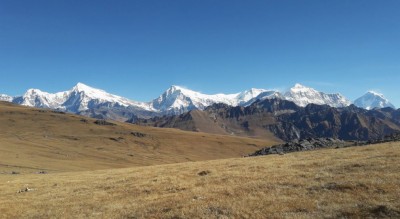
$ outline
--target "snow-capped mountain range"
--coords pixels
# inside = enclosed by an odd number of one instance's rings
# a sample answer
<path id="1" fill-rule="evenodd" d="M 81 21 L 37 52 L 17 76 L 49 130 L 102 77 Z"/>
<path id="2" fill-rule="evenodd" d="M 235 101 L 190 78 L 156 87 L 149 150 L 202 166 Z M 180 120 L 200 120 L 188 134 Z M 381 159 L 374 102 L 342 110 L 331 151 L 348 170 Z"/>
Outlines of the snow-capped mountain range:
<path id="1" fill-rule="evenodd" d="M 11 102 L 26 106 L 55 109 L 70 112 L 76 113 L 87 110 L 101 104 L 106 104 L 111 107 L 114 106 L 122 106 L 126 107 L 131 106 L 135 106 L 140 107 L 144 109 L 151 110 L 148 104 L 132 101 L 122 97 L 116 95 L 110 94 L 102 90 L 93 88 L 82 83 L 79 83 L 70 90 L 56 93 L 55 94 L 44 92 L 38 89 L 30 89 L 22 96 L 13 98 Z"/>
<path id="2" fill-rule="evenodd" d="M 291 101 L 295 103 L 299 106 L 303 107 L 311 103 L 319 105 L 328 105 L 334 107 L 344 107 L 348 106 L 352 103 L 342 95 L 338 93 L 334 94 L 327 94 L 316 90 L 312 88 L 307 87 L 300 84 L 294 84 L 296 85 L 284 94 L 284 99 Z"/>
<path id="3" fill-rule="evenodd" d="M 218 103 L 222 103 L 233 106 L 241 106 L 248 105 L 255 101 L 258 96 L 263 95 L 264 98 L 270 98 L 275 97 L 280 94 L 276 91 L 260 89 L 252 89 L 244 91 L 239 93 L 233 94 L 218 94 L 210 95 L 204 94 L 190 90 L 185 88 L 173 85 L 158 98 L 153 100 L 150 104 L 151 108 L 155 111 L 167 114 L 180 114 L 187 111 L 195 109 L 203 109 L 213 104 Z"/>
<path id="4" fill-rule="evenodd" d="M 348 106 L 352 103 L 339 93 L 335 94 L 327 94 L 305 86 L 297 84 L 289 90 L 283 94 L 275 90 L 255 89 L 256 88 L 233 94 L 219 94 L 209 95 L 194 91 L 178 86 L 172 86 L 157 98 L 149 102 L 139 102 L 115 95 L 107 93 L 106 91 L 90 87 L 82 83 L 79 83 L 70 90 L 52 94 L 36 89 L 29 89 L 24 95 L 16 97 L 11 97 L 7 95 L 0 95 L 0 100 L 11 102 L 27 106 L 54 109 L 74 113 L 83 114 L 96 117 L 103 116 L 110 118 L 117 118 L 121 120 L 128 116 L 134 115 L 139 117 L 160 116 L 164 115 L 179 114 L 195 109 L 203 109 L 215 103 L 223 103 L 232 106 L 247 106 L 258 100 L 275 98 L 279 98 L 292 101 L 298 105 L 303 107 L 311 103 L 321 105 L 325 104 L 334 107 L 344 107 Z M 394 107 L 383 95 L 372 92 L 368 93 L 354 102 L 357 106 L 369 109 L 377 107 Z M 112 116 L 106 114 L 104 109 L 109 109 L 113 110 Z"/>

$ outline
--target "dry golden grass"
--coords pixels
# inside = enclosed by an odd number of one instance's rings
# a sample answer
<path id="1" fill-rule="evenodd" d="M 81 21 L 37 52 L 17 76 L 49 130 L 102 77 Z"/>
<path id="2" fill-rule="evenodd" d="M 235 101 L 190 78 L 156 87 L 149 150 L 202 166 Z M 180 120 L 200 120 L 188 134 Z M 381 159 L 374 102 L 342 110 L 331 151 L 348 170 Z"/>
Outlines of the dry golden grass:
<path id="1" fill-rule="evenodd" d="M 181 131 L 180 130 L 143 127 L 130 124 L 115 122 L 116 126 L 103 126 L 94 124 L 95 120 L 71 114 L 61 114 L 47 110 L 23 107 L 3 102 L 0 102 L 0 173 L 15 171 L 23 173 L 31 173 L 43 170 L 49 172 L 92 170 L 172 163 L 238 157 L 250 153 L 264 146 L 271 145 L 276 142 L 264 140 Z M 146 137 L 138 137 L 131 134 L 131 132 L 145 133 Z"/>
<path id="2" fill-rule="evenodd" d="M 400 217 L 400 143 L 385 143 L 387 144 L 340 149 L 329 149 L 272 156 L 218 160 L 120 169 L 48 174 L 0 175 L 0 210 L 1 218 L 365 218 Z M 27 187 L 34 190 L 17 194 L 17 191 Z"/>

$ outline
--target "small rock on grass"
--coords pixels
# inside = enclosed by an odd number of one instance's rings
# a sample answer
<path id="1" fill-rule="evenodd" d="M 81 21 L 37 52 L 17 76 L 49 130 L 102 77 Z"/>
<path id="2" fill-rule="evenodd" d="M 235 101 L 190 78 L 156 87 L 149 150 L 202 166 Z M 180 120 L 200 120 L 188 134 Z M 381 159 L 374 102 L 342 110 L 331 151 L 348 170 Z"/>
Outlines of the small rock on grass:
<path id="1" fill-rule="evenodd" d="M 28 187 L 25 188 L 20 190 L 16 193 L 21 193 L 33 191 L 35 189 L 32 189 Z"/>

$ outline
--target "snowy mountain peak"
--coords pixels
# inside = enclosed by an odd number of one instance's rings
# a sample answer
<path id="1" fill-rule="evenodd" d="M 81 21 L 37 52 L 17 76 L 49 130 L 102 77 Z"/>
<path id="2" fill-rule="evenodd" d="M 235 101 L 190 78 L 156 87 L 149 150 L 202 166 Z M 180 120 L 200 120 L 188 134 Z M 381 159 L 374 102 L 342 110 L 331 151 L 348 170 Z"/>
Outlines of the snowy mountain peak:
<path id="1" fill-rule="evenodd" d="M 271 91 L 266 90 L 253 88 L 239 93 L 229 94 L 221 94 L 223 93 L 208 95 L 210 94 L 205 94 L 185 88 L 179 86 L 173 85 L 168 89 L 158 98 L 152 101 L 152 107 L 158 111 L 162 112 L 166 112 L 169 114 L 177 114 L 185 112 L 194 109 L 203 109 L 215 103 L 222 103 L 233 106 L 244 105 L 248 105 L 256 101 L 258 96 L 264 93 L 269 93 L 262 96 L 266 97 L 272 94 Z"/>
<path id="2" fill-rule="evenodd" d="M 124 106 L 136 105 L 141 104 L 136 102 L 135 102 L 123 97 L 117 95 L 111 94 L 103 90 L 95 88 L 79 82 L 77 85 L 73 87 L 70 91 L 66 91 L 65 93 L 71 93 L 69 94 L 75 93 L 79 93 L 81 96 L 81 98 L 85 98 L 89 100 L 95 100 L 98 102 L 102 102 L 102 103 L 106 102 L 113 103 L 117 103 Z"/>
<path id="3" fill-rule="evenodd" d="M 263 89 L 252 88 L 250 89 L 237 94 L 237 98 L 236 96 L 237 101 L 237 105 L 246 105 L 250 104 L 247 102 L 254 102 L 255 100 L 260 94 L 268 92 L 268 93 L 271 91 Z M 247 104 L 244 104 L 245 103 Z"/>
<path id="4" fill-rule="evenodd" d="M 3 94 L 0 94 L 0 101 L 3 101 L 12 102 L 13 98 L 13 97 Z"/>
<path id="5" fill-rule="evenodd" d="M 395 108 L 395 106 L 389 102 L 389 100 L 385 98 L 383 94 L 373 91 L 368 91 L 366 94 L 359 98 L 354 101 L 354 104 L 359 107 L 364 108 L 368 110 L 376 108 L 383 108 L 388 107 Z"/>
<path id="6" fill-rule="evenodd" d="M 180 89 L 180 87 L 175 85 L 173 85 L 169 87 L 165 92 L 167 92 L 171 93 L 176 91 Z"/>
<path id="7" fill-rule="evenodd" d="M 28 89 L 24 94 L 24 95 L 19 97 L 13 98 L 12 102 L 14 102 L 22 105 L 34 107 L 48 108 L 52 108 L 59 103 L 59 96 L 55 94 L 51 94 L 40 90 L 38 89 Z"/>
<path id="8" fill-rule="evenodd" d="M 82 91 L 89 90 L 94 90 L 95 88 L 89 86 L 83 83 L 79 82 L 73 87 L 73 90 L 78 90 Z"/>
<path id="9" fill-rule="evenodd" d="M 38 89 L 28 89 L 25 93 L 24 95 L 31 95 L 40 94 L 38 95 L 43 94 L 49 94 Z"/>
<path id="10" fill-rule="evenodd" d="M 116 95 L 110 94 L 103 90 L 97 89 L 81 83 L 77 83 L 71 90 L 54 93 L 49 93 L 36 89 L 28 89 L 23 96 L 13 98 L 12 102 L 23 105 L 35 107 L 56 109 L 76 113 L 100 106 L 122 106 L 126 107 L 130 106 L 142 108 L 146 110 L 151 111 L 148 103 L 138 103 Z"/>
<path id="11" fill-rule="evenodd" d="M 79 82 L 69 91 L 83 92 L 89 95 L 103 94 L 108 93 L 105 91 L 100 89 L 94 88 L 80 82 Z"/>
<path id="12" fill-rule="evenodd" d="M 170 85 L 172 86 L 168 89 L 175 90 L 177 90 L 186 89 L 182 87 L 177 85 Z"/>
<path id="13" fill-rule="evenodd" d="M 294 89 L 296 89 L 309 88 L 299 83 L 296 83 L 293 88 Z"/>
<path id="14" fill-rule="evenodd" d="M 352 103 L 340 94 L 336 93 L 337 94 L 328 94 L 321 92 L 309 87 L 307 87 L 301 84 L 297 83 L 289 91 L 284 94 L 284 98 L 297 104 L 298 105 L 303 107 L 311 103 L 321 105 L 328 105 L 334 107 L 344 107 L 349 105 Z"/>
<path id="15" fill-rule="evenodd" d="M 161 112 L 165 112 L 168 114 L 177 114 L 185 112 L 189 110 L 196 109 L 202 109 L 210 104 L 214 103 L 210 97 L 210 95 L 206 95 L 199 92 L 194 91 L 175 85 L 173 85 L 165 91 L 162 95 L 155 99 L 151 102 L 151 106 L 156 110 Z"/>
<path id="16" fill-rule="evenodd" d="M 193 91 L 177 85 L 173 85 L 168 89 L 167 89 L 165 93 L 171 94 L 176 92 L 181 93 L 185 93 L 189 95 L 193 95 L 198 94 L 198 92 Z"/>
<path id="17" fill-rule="evenodd" d="M 376 96 L 381 98 L 386 99 L 382 93 L 379 93 L 375 91 L 370 90 L 372 91 L 368 91 L 367 94 L 370 95 Z"/>
<path id="18" fill-rule="evenodd" d="M 91 105 L 108 105 L 112 106 L 117 105 L 125 107 L 130 107 L 128 106 L 142 108 L 149 111 L 154 110 L 150 108 L 148 103 L 139 103 L 117 95 L 111 94 L 103 90 L 91 87 L 83 83 L 79 82 L 69 91 L 63 92 L 63 93 L 68 95 L 68 101 L 63 105 L 68 108 L 72 108 L 72 109 L 80 111 L 89 109 Z"/>
<path id="19" fill-rule="evenodd" d="M 303 85 L 298 83 L 297 83 L 291 88 L 290 89 L 291 92 L 297 92 L 295 93 L 301 92 L 305 93 L 307 92 L 311 92 L 315 93 L 319 92 L 314 89 Z"/>
<path id="20" fill-rule="evenodd" d="M 298 83 L 297 83 L 293 86 L 296 87 L 304 87 L 302 84 Z"/>
<path id="21" fill-rule="evenodd" d="M 268 91 L 264 89 L 251 88 L 250 90 L 247 90 L 241 93 L 256 95 L 254 96 L 256 96 L 263 92 Z"/>

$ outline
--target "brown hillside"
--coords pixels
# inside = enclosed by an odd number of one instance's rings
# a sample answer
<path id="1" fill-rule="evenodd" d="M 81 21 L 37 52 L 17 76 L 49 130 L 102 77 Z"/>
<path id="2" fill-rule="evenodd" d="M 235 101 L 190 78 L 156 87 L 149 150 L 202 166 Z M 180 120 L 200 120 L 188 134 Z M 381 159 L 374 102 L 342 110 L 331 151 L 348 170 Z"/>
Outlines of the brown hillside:
<path id="1" fill-rule="evenodd" d="M 49 110 L 23 107 L 0 101 L 0 171 L 7 172 L 13 171 L 22 172 L 33 172 L 44 170 L 49 172 L 58 171 L 92 170 L 99 169 L 151 165 L 225 158 L 238 157 L 254 151 L 264 146 L 273 145 L 273 141 L 189 132 L 172 129 L 165 129 L 146 127 L 112 121 L 116 125 L 107 125 L 95 124 L 96 120 L 72 114 L 66 114 Z"/>
<path id="2" fill-rule="evenodd" d="M 217 112 L 213 112 L 210 110 L 200 111 L 202 110 L 192 110 L 192 111 L 176 116 L 156 117 L 152 119 L 141 119 L 135 122 L 138 124 L 146 126 L 162 127 L 167 128 L 175 128 L 183 130 L 209 133 L 214 134 L 227 135 L 234 136 L 249 137 L 267 140 L 282 141 L 278 138 L 274 136 L 275 135 L 263 126 L 274 124 L 275 120 L 269 113 L 264 113 L 260 116 L 256 117 L 251 115 L 238 118 L 236 117 L 222 116 Z"/>

